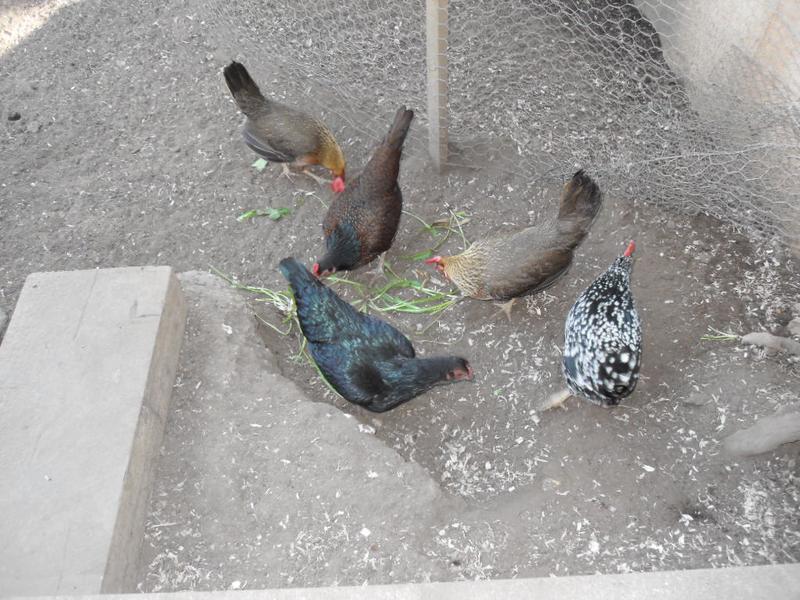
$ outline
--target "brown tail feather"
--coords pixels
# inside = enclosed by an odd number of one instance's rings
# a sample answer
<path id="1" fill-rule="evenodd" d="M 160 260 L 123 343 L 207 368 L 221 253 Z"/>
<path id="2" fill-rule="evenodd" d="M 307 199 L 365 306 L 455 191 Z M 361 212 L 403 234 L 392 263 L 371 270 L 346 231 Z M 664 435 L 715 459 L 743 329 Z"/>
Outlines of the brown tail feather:
<path id="1" fill-rule="evenodd" d="M 602 205 L 602 193 L 599 187 L 583 170 L 579 170 L 565 186 L 562 195 L 558 218 L 562 228 L 570 229 L 581 238 L 587 234 Z"/>
<path id="2" fill-rule="evenodd" d="M 248 116 L 255 110 L 259 108 L 263 109 L 268 104 L 268 100 L 265 98 L 245 67 L 240 63 L 233 61 L 223 69 L 223 73 L 228 87 L 233 97 L 241 111 Z"/>
<path id="3" fill-rule="evenodd" d="M 405 106 L 401 106 L 398 110 L 391 128 L 385 139 L 385 143 L 395 150 L 401 149 L 409 129 L 415 113 L 411 110 L 407 110 Z"/>

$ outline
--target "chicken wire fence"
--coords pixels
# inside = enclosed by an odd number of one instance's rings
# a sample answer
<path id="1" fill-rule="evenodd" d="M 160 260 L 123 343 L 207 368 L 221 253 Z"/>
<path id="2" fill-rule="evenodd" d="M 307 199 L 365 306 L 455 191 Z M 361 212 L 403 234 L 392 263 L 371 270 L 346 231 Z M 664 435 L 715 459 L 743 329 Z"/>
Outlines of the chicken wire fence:
<path id="1" fill-rule="evenodd" d="M 448 4 L 449 165 L 480 168 L 488 152 L 503 155 L 502 168 L 540 180 L 560 179 L 580 165 L 597 176 L 607 191 L 692 212 L 705 212 L 760 236 L 776 236 L 796 248 L 800 247 L 800 190 L 795 183 L 800 167 L 800 6 L 793 0 L 637 0 L 450 0 Z M 318 0 L 312 3 L 265 0 L 211 1 L 204 4 L 204 18 L 226 35 L 217 45 L 245 62 L 270 95 L 323 115 L 341 137 L 346 130 L 352 146 L 371 147 L 385 132 L 398 103 L 404 103 L 416 110 L 419 117 L 406 148 L 409 153 L 427 152 L 425 0 Z"/>

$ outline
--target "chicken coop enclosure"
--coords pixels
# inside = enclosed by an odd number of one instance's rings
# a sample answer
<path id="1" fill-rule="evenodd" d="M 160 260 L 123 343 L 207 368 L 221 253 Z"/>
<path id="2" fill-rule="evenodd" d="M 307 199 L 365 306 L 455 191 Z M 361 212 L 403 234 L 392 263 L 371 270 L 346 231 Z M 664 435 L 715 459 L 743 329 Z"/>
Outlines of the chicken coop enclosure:
<path id="1" fill-rule="evenodd" d="M 189 313 L 161 447 L 154 461 L 135 578 L 138 591 L 228 590 L 539 577 L 775 564 L 800 561 L 800 445 L 794 441 L 764 452 L 762 434 L 781 445 L 780 427 L 798 411 L 799 357 L 745 345 L 749 332 L 799 339 L 798 266 L 788 248 L 800 248 L 798 205 L 800 4 L 795 0 L 322 0 L 311 2 L 180 0 L 110 3 L 97 0 L 13 0 L 0 11 L 1 152 L 6 169 L 0 204 L 0 313 L 11 314 L 30 273 L 169 264 L 179 275 Z M 326 280 L 338 295 L 403 332 L 420 356 L 455 355 L 469 361 L 475 377 L 432 390 L 387 413 L 371 413 L 331 391 L 304 353 L 308 341 L 292 319 L 294 304 L 278 265 L 287 256 L 311 266 L 325 251 L 320 226 L 334 196 L 327 185 L 258 161 L 241 137 L 242 118 L 223 76 L 232 59 L 243 63 L 266 95 L 324 117 L 347 158 L 348 182 L 353 182 L 402 103 L 416 111 L 400 165 L 403 213 L 382 273 L 363 269 Z M 425 258 L 457 255 L 471 244 L 557 220 L 560 192 L 581 167 L 603 190 L 601 206 L 566 275 L 544 292 L 520 298 L 508 317 L 494 302 L 465 298 Z M 614 410 L 571 399 L 555 411 L 546 404 L 564 385 L 565 323 L 575 301 L 634 239 L 637 245 L 631 288 L 642 325 L 641 375 L 635 393 Z M 733 454 L 728 442 L 744 437 L 751 445 Z M 27 469 L 43 487 L 51 481 Z"/>
<path id="2" fill-rule="evenodd" d="M 559 179 L 579 165 L 598 175 L 606 190 L 641 200 L 709 214 L 747 230 L 750 235 L 777 236 L 796 249 L 800 243 L 800 193 L 794 182 L 800 168 L 800 6 L 789 0 L 764 2 L 680 0 L 427 0 L 401 0 L 395 2 L 322 0 L 314 3 L 254 2 L 209 2 L 204 17 L 230 33 L 219 45 L 250 63 L 262 77 L 269 72 L 289 98 L 321 113 L 336 127 L 348 126 L 367 145 L 383 134 L 386 121 L 401 101 L 417 110 L 422 125 L 415 128 L 409 152 L 426 152 L 426 127 L 446 127 L 449 143 L 442 156 L 445 166 L 479 168 L 491 157 L 500 169 L 524 173 L 537 180 Z M 446 79 L 446 104 L 426 97 L 426 13 L 429 21 L 439 8 L 445 27 L 427 29 L 445 34 L 446 40 L 427 40 L 445 47 Z M 316 103 L 319 87 L 338 102 Z M 441 114 L 429 115 L 428 106 L 441 106 Z M 440 76 L 428 59 L 432 79 Z"/>

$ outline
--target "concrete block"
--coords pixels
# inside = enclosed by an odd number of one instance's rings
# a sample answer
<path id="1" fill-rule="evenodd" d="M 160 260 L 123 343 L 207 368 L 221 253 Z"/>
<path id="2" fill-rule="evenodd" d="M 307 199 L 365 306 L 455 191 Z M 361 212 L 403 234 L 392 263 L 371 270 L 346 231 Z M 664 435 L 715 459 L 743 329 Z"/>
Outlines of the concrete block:
<path id="1" fill-rule="evenodd" d="M 160 446 L 187 313 L 180 286 L 169 267 L 139 267 L 131 268 L 32 274 L 26 281 L 0 349 L 0 575 L 0 595 L 86 594 L 133 591 L 136 561 L 143 538 L 144 515 L 151 485 L 152 462 Z"/>
<path id="2" fill-rule="evenodd" d="M 384 585 L 352 587 L 294 588 L 263 590 L 235 590 L 208 592 L 193 591 L 170 593 L 137 594 L 137 600 L 493 600 L 727 600 L 735 599 L 760 600 L 797 600 L 800 593 L 800 565 L 796 564 L 620 574 L 464 582 Z M 106 595 L 94 598 L 85 596 L 79 600 L 129 600 L 130 596 Z M 70 600 L 69 596 L 48 597 L 48 600 Z"/>

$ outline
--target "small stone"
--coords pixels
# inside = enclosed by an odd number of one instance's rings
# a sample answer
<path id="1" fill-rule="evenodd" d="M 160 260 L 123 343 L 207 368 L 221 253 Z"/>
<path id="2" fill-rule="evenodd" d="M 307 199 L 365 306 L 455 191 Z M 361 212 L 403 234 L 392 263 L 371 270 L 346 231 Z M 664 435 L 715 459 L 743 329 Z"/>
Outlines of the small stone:
<path id="1" fill-rule="evenodd" d="M 788 329 L 791 335 L 800 336 L 800 316 L 791 320 L 788 325 Z"/>
<path id="2" fill-rule="evenodd" d="M 760 346 L 778 352 L 782 351 L 797 355 L 800 355 L 800 343 L 792 339 L 776 336 L 766 332 L 754 332 L 741 337 L 741 341 L 746 344 Z"/>
<path id="3" fill-rule="evenodd" d="M 706 252 L 700 252 L 694 255 L 694 257 L 696 261 L 704 264 L 708 264 L 711 260 L 712 257 L 710 253 Z"/>
<path id="4" fill-rule="evenodd" d="M 598 554 L 600 550 L 600 546 L 598 541 L 597 540 L 593 535 L 591 539 L 589 541 L 588 549 L 591 554 Z"/>
<path id="5" fill-rule="evenodd" d="M 26 129 L 27 133 L 36 133 L 40 131 L 42 127 L 41 123 L 37 121 L 32 121 L 27 124 Z"/>
<path id="6" fill-rule="evenodd" d="M 16 121 L 20 119 L 21 119 L 21 115 L 18 111 L 14 111 L 9 113 L 7 117 L 8 121 Z"/>
<path id="7" fill-rule="evenodd" d="M 554 490 L 560 486 L 560 482 L 552 478 L 546 478 L 542 483 L 542 487 L 543 491 L 550 491 Z"/>
<path id="8" fill-rule="evenodd" d="M 750 427 L 736 432 L 723 440 L 723 447 L 731 456 L 751 456 L 771 451 L 784 444 L 795 442 L 800 439 L 800 413 L 796 412 L 763 417 Z"/>

